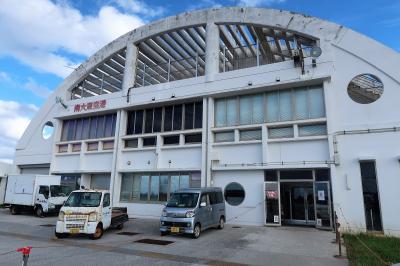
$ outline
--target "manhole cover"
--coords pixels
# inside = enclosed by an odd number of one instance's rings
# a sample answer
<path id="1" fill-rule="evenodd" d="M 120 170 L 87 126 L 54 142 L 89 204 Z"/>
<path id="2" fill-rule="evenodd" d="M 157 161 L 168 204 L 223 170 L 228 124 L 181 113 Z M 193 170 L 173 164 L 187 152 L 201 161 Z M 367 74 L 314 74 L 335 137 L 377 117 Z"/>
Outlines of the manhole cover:
<path id="1" fill-rule="evenodd" d="M 232 228 L 238 229 L 243 227 L 237 226 L 232 226 Z"/>
<path id="2" fill-rule="evenodd" d="M 139 234 L 140 233 L 132 232 L 120 232 L 116 234 L 121 235 L 131 236 Z"/>
<path id="3" fill-rule="evenodd" d="M 57 225 L 51 224 L 43 224 L 38 226 L 47 227 L 54 227 Z"/>
<path id="4" fill-rule="evenodd" d="M 168 245 L 174 243 L 173 241 L 169 241 L 153 239 L 141 239 L 133 242 L 140 243 L 150 244 L 157 245 Z"/>

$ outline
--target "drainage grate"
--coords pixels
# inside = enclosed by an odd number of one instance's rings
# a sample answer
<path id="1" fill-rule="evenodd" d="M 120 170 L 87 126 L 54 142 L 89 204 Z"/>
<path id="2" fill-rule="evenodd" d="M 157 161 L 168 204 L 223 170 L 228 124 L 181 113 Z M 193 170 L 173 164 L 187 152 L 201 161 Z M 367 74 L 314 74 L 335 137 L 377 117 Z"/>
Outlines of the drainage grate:
<path id="1" fill-rule="evenodd" d="M 54 227 L 57 225 L 51 224 L 43 224 L 38 226 L 47 227 Z"/>
<path id="2" fill-rule="evenodd" d="M 133 242 L 140 243 L 148 244 L 159 245 L 168 245 L 174 243 L 173 241 L 169 241 L 153 239 L 141 239 Z"/>
<path id="3" fill-rule="evenodd" d="M 132 232 L 125 231 L 127 232 L 120 232 L 116 234 L 120 235 L 133 236 L 138 234 L 140 233 Z"/>
<path id="4" fill-rule="evenodd" d="M 243 228 L 241 226 L 232 226 L 232 228 L 236 229 Z"/>

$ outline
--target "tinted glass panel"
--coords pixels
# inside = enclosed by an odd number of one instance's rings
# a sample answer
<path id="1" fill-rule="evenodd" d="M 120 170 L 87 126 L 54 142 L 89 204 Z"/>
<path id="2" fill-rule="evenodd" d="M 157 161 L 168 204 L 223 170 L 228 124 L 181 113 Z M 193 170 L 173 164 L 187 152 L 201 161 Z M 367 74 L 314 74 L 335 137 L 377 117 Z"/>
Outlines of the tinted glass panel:
<path id="1" fill-rule="evenodd" d="M 164 131 L 171 131 L 172 129 L 172 120 L 173 110 L 173 106 L 167 106 L 166 108 L 165 106 L 164 123 Z"/>
<path id="2" fill-rule="evenodd" d="M 252 121 L 252 100 L 251 96 L 244 96 L 240 97 L 240 114 L 239 116 L 240 120 L 240 124 L 250 124 Z"/>
<path id="3" fill-rule="evenodd" d="M 148 200 L 149 186 L 149 176 L 141 176 L 140 191 L 140 200 L 144 200 L 144 201 Z"/>
<path id="4" fill-rule="evenodd" d="M 91 117 L 90 122 L 90 131 L 89 138 L 96 138 L 97 124 L 97 117 Z"/>
<path id="5" fill-rule="evenodd" d="M 82 119 L 77 119 L 76 124 L 75 138 L 73 139 L 77 140 L 81 140 L 82 138 L 83 121 Z"/>
<path id="6" fill-rule="evenodd" d="M 329 181 L 330 179 L 330 169 L 317 169 L 316 172 L 316 181 Z"/>
<path id="7" fill-rule="evenodd" d="M 202 135 L 201 133 L 199 134 L 191 134 L 185 135 L 185 143 L 201 143 L 202 141 Z"/>
<path id="8" fill-rule="evenodd" d="M 166 145 L 175 145 L 179 144 L 180 137 L 178 136 L 180 135 L 176 135 L 172 136 L 164 136 L 163 141 L 165 146 Z"/>
<path id="9" fill-rule="evenodd" d="M 193 124 L 194 108 L 194 104 L 192 103 L 188 104 L 185 104 L 185 129 L 193 129 Z"/>
<path id="10" fill-rule="evenodd" d="M 275 170 L 266 170 L 265 173 L 265 181 L 277 181 L 278 179 L 277 175 L 277 171 Z"/>
<path id="11" fill-rule="evenodd" d="M 130 135 L 134 133 L 135 116 L 135 112 L 133 111 L 128 113 L 128 119 L 127 117 L 128 122 L 127 127 L 127 135 Z"/>
<path id="12" fill-rule="evenodd" d="M 75 132 L 75 130 L 76 120 L 70 120 L 68 124 L 68 129 L 67 140 L 74 140 Z"/>
<path id="13" fill-rule="evenodd" d="M 125 147 L 128 148 L 137 148 L 138 146 L 138 139 L 131 139 L 129 140 L 125 140 Z"/>
<path id="14" fill-rule="evenodd" d="M 161 132 L 162 115 L 162 108 L 155 108 L 154 113 L 154 121 L 153 132 Z"/>
<path id="15" fill-rule="evenodd" d="M 64 120 L 63 123 L 62 133 L 61 137 L 61 141 L 66 141 L 67 139 L 68 132 L 69 120 Z"/>
<path id="16" fill-rule="evenodd" d="M 168 193 L 169 187 L 168 188 L 169 183 L 168 181 L 169 177 L 167 176 L 160 176 L 160 182 L 159 197 L 159 201 L 167 201 L 168 197 Z"/>
<path id="17" fill-rule="evenodd" d="M 85 118 L 84 117 L 83 122 L 82 139 L 84 140 L 89 138 L 90 122 L 90 118 Z"/>
<path id="18" fill-rule="evenodd" d="M 149 109 L 145 110 L 145 133 L 152 133 L 153 127 L 153 109 Z"/>
<path id="19" fill-rule="evenodd" d="M 147 138 L 143 138 L 143 146 L 156 146 L 156 137 L 149 137 Z"/>
<path id="20" fill-rule="evenodd" d="M 313 179 L 312 171 L 310 170 L 287 170 L 283 171 L 280 171 L 280 179 Z"/>
<path id="21" fill-rule="evenodd" d="M 182 126 L 182 107 L 181 105 L 178 105 L 174 106 L 173 123 L 173 130 L 181 130 Z"/>
<path id="22" fill-rule="evenodd" d="M 151 176 L 150 193 L 150 200 L 153 201 L 158 201 L 159 191 L 159 176 Z"/>
<path id="23" fill-rule="evenodd" d="M 197 128 L 202 128 L 202 120 L 203 108 L 203 104 L 202 102 L 199 102 L 195 103 L 195 116 L 194 127 Z"/>
<path id="24" fill-rule="evenodd" d="M 109 137 L 113 136 L 112 128 L 113 126 L 113 115 L 107 115 L 105 118 L 105 137 Z"/>
<path id="25" fill-rule="evenodd" d="M 231 183 L 229 183 L 225 188 L 224 194 L 226 202 L 231 205 L 234 206 L 240 205 L 243 201 L 245 197 L 245 192 L 243 188 L 239 183 L 233 182 Z"/>
<path id="26" fill-rule="evenodd" d="M 137 112 L 136 110 L 135 122 L 135 126 L 134 133 L 137 134 L 141 134 L 143 131 L 143 110 L 138 110 Z"/>
<path id="27" fill-rule="evenodd" d="M 254 95 L 253 98 L 253 109 L 252 111 L 253 115 L 253 119 L 252 123 L 254 124 L 263 123 L 264 121 L 264 109 L 263 94 L 258 94 L 260 95 Z"/>
<path id="28" fill-rule="evenodd" d="M 104 133 L 104 127 L 105 117 L 103 116 L 99 116 L 97 120 L 97 132 L 96 134 L 97 138 L 103 138 L 105 136 Z"/>
<path id="29" fill-rule="evenodd" d="M 236 97 L 232 98 L 228 98 L 226 101 L 226 125 L 229 126 L 237 125 L 238 115 L 238 111 L 237 102 L 238 102 Z"/>

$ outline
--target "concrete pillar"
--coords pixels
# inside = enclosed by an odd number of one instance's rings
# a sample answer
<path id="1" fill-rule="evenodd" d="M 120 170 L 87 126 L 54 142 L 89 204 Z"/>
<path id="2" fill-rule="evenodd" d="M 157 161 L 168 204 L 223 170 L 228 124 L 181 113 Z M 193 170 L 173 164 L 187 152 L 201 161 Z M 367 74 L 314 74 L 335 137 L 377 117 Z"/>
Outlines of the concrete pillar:
<path id="1" fill-rule="evenodd" d="M 210 96 L 208 99 L 207 128 L 207 165 L 206 186 L 211 186 L 212 184 L 212 150 L 213 152 L 212 146 L 213 138 L 211 129 L 214 125 L 214 99 Z"/>
<path id="2" fill-rule="evenodd" d="M 216 74 L 219 73 L 219 28 L 214 22 L 210 21 L 206 23 L 206 51 L 205 72 L 206 80 L 207 82 L 215 80 L 214 79 Z"/>
<path id="3" fill-rule="evenodd" d="M 115 191 L 119 189 L 119 187 L 115 186 L 116 182 L 116 179 L 119 177 L 118 172 L 118 155 L 119 157 L 121 147 L 123 147 L 123 142 L 120 137 L 124 134 L 122 130 L 126 129 L 126 111 L 120 110 L 117 113 L 116 128 L 115 132 L 113 156 L 112 159 L 111 173 L 110 178 L 110 189 L 109 189 L 111 193 L 111 206 L 114 206 L 115 203 L 118 202 L 118 198 L 114 199 L 114 195 L 119 195 L 118 190 L 116 194 Z"/>
<path id="4" fill-rule="evenodd" d="M 135 79 L 136 75 L 136 64 L 137 60 L 138 50 L 137 46 L 132 43 L 128 43 L 126 49 L 126 57 L 124 73 L 122 85 L 123 90 L 126 91 L 130 88 L 134 86 Z"/>
<path id="5" fill-rule="evenodd" d="M 204 187 L 206 186 L 207 175 L 208 155 L 207 157 L 208 147 L 208 130 L 209 132 L 208 123 L 208 101 L 206 97 L 204 97 L 203 100 L 203 108 L 202 135 L 202 154 L 201 175 L 201 186 Z"/>
<path id="6" fill-rule="evenodd" d="M 262 161 L 263 163 L 267 163 L 268 161 L 268 142 L 267 144 L 268 134 L 267 129 L 265 125 L 264 124 L 261 128 L 262 132 Z"/>

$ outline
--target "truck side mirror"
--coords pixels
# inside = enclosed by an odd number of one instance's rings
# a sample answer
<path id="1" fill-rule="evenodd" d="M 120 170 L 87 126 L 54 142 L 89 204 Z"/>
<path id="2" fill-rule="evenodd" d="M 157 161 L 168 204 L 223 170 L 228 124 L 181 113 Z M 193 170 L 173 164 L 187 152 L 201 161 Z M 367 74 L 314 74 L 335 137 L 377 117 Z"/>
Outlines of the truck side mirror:
<path id="1" fill-rule="evenodd" d="M 200 205 L 200 207 L 206 207 L 207 205 L 207 203 L 205 202 L 201 202 Z"/>

